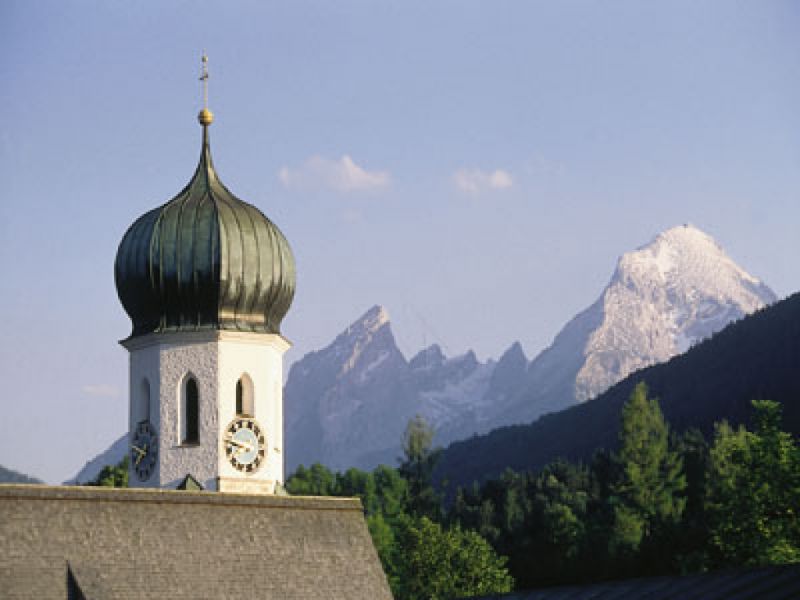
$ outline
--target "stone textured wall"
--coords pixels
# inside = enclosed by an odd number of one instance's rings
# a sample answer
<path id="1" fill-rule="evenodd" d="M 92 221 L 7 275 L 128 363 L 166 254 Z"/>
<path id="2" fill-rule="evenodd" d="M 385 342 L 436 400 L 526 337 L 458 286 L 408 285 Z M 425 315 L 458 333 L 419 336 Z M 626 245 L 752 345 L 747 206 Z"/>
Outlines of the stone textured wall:
<path id="1" fill-rule="evenodd" d="M 183 335 L 183 343 L 180 336 L 149 336 L 152 343 L 130 348 L 130 397 L 137 393 L 142 379 L 146 377 L 151 384 L 151 422 L 158 432 L 159 450 L 157 466 L 150 479 L 140 483 L 134 473 L 129 473 L 132 487 L 176 487 L 189 472 L 207 489 L 215 489 L 219 456 L 217 397 L 218 393 L 217 342 L 207 336 L 195 336 Z M 187 446 L 181 445 L 182 387 L 190 374 L 198 383 L 199 403 L 199 445 Z"/>
<path id="2" fill-rule="evenodd" d="M 206 598 L 391 600 L 391 595 L 368 532 L 358 499 L 257 496 L 161 490 L 0 485 L 0 595 L 5 599 L 66 599 L 68 567 L 87 598 L 120 599 L 163 598 Z"/>
<path id="3" fill-rule="evenodd" d="M 217 407 L 219 391 L 218 384 L 218 350 L 216 341 L 199 341 L 187 343 L 172 343 L 159 345 L 160 383 L 160 450 L 159 467 L 156 480 L 160 486 L 175 488 L 189 472 L 208 490 L 216 489 L 217 466 L 219 459 L 219 417 Z M 199 407 L 199 445 L 183 445 L 181 432 L 183 387 L 190 376 L 194 377 L 198 385 Z"/>

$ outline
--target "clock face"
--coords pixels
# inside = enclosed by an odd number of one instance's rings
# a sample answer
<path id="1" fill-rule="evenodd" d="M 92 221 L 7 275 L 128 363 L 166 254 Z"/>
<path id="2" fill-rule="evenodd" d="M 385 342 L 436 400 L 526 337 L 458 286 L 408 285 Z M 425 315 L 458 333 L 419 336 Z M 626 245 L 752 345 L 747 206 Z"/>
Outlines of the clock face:
<path id="1" fill-rule="evenodd" d="M 225 432 L 224 441 L 226 455 L 232 466 L 242 472 L 251 473 L 256 471 L 260 466 L 265 456 L 266 450 L 266 443 L 265 438 L 258 424 L 254 419 L 245 417 L 237 417 L 229 425 Z"/>
<path id="2" fill-rule="evenodd" d="M 157 436 L 153 427 L 148 421 L 142 421 L 137 426 L 132 436 L 131 443 L 130 456 L 131 466 L 137 477 L 141 481 L 146 481 L 151 475 L 154 470 L 156 464 L 158 447 L 157 444 Z"/>

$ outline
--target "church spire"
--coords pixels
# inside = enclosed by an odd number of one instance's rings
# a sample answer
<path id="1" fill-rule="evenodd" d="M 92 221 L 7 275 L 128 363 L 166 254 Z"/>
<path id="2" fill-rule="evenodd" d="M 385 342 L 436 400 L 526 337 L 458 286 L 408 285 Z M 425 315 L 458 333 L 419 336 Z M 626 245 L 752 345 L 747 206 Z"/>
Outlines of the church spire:
<path id="1" fill-rule="evenodd" d="M 280 325 L 292 302 L 295 286 L 295 263 L 286 237 L 259 209 L 235 197 L 217 178 L 211 159 L 208 129 L 214 118 L 208 107 L 208 58 L 203 52 L 200 76 L 204 101 L 198 115 L 203 142 L 200 160 L 191 181 L 170 201 L 142 215 L 129 228 L 120 243 L 115 262 L 115 280 L 119 297 L 132 322 L 131 336 L 122 343 L 130 353 L 130 414 L 129 483 L 132 487 L 176 488 L 191 475 L 204 489 L 236 493 L 270 494 L 280 491 L 284 481 L 283 444 L 282 357 L 290 345 L 280 334 Z"/>

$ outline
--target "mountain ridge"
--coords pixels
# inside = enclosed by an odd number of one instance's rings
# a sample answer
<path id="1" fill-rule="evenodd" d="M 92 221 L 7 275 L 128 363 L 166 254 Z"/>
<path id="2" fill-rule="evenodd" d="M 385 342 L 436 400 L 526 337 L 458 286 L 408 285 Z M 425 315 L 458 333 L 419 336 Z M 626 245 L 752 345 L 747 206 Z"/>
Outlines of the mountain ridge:
<path id="1" fill-rule="evenodd" d="M 567 323 L 555 337 L 552 344 L 528 362 L 517 341 L 497 360 L 478 361 L 472 351 L 448 359 L 436 344 L 422 350 L 407 362 L 395 346 L 387 310 L 375 306 L 348 328 L 347 332 L 366 330 L 378 314 L 381 326 L 387 329 L 380 352 L 398 356 L 391 369 L 381 368 L 375 372 L 392 391 L 376 390 L 368 398 L 362 389 L 369 377 L 366 373 L 351 389 L 341 381 L 335 387 L 321 385 L 307 364 L 310 381 L 307 387 L 295 371 L 290 372 L 285 394 L 287 415 L 305 411 L 304 419 L 317 419 L 316 428 L 307 422 L 306 429 L 287 426 L 287 453 L 289 470 L 302 463 L 321 461 L 332 468 L 373 468 L 377 461 L 394 461 L 399 454 L 403 426 L 417 413 L 426 418 L 436 430 L 435 442 L 442 445 L 511 424 L 531 422 L 541 415 L 589 400 L 637 369 L 663 362 L 723 328 L 726 324 L 776 300 L 774 292 L 734 262 L 712 237 L 688 224 L 663 231 L 646 244 L 621 256 L 601 296 Z M 341 411 L 325 420 L 325 401 L 356 402 L 372 407 L 377 419 L 369 422 L 353 410 L 346 426 L 362 434 L 335 439 L 342 429 L 329 426 L 341 417 Z M 342 335 L 331 345 L 319 351 L 331 359 Z M 317 437 L 322 443 L 314 450 L 299 440 Z M 389 417 L 381 419 L 381 403 Z"/>
<path id="2" fill-rule="evenodd" d="M 647 367 L 630 375 L 590 402 L 579 404 L 556 413 L 545 414 L 532 423 L 506 426 L 481 436 L 455 442 L 445 449 L 436 470 L 437 481 L 448 480 L 451 493 L 456 486 L 498 477 L 506 469 L 535 471 L 557 458 L 565 458 L 572 461 L 588 461 L 596 450 L 616 448 L 620 411 L 636 384 L 643 380 L 648 386 L 651 396 L 659 398 L 662 411 L 674 430 L 679 432 L 694 427 L 709 435 L 717 422 L 724 418 L 734 426 L 748 422 L 751 399 L 771 399 L 783 404 L 784 430 L 800 435 L 800 322 L 800 292 L 735 322 L 717 334 L 664 363 Z"/>
<path id="3" fill-rule="evenodd" d="M 44 482 L 37 478 L 0 465 L 0 483 L 11 483 L 34 484 L 43 484 Z"/>
<path id="4" fill-rule="evenodd" d="M 502 426 L 511 422 L 529 422 L 542 414 L 591 399 L 635 370 L 667 360 L 721 329 L 728 323 L 778 300 L 772 290 L 735 263 L 712 237 L 689 224 L 669 229 L 657 235 L 651 242 L 620 256 L 610 281 L 596 301 L 566 324 L 548 347 L 533 360 L 507 422 L 495 423 Z M 529 390 L 539 390 L 538 394 L 531 394 Z"/>

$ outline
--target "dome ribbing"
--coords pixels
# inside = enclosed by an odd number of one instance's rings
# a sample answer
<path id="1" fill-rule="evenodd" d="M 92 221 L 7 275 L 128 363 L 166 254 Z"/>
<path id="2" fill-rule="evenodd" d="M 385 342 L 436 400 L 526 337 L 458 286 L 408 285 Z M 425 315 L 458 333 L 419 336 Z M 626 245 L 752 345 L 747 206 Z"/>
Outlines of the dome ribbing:
<path id="1" fill-rule="evenodd" d="M 132 224 L 120 242 L 115 264 L 115 278 L 118 295 L 133 324 L 132 337 L 155 332 L 191 331 L 213 329 L 280 334 L 280 323 L 290 307 L 295 288 L 295 262 L 287 240 L 276 226 L 255 207 L 235 197 L 220 181 L 214 169 L 210 152 L 208 128 L 210 118 L 203 126 L 203 141 L 200 161 L 190 182 L 177 196 L 162 206 L 143 215 Z"/>

